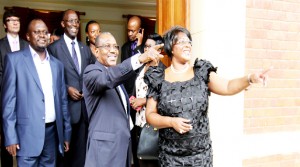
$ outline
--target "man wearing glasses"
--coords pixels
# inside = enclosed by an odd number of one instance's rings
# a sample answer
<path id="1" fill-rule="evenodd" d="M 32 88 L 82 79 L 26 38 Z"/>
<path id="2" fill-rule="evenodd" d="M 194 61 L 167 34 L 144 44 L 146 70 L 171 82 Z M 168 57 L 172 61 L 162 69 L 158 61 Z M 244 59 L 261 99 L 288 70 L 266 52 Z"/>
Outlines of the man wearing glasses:
<path id="1" fill-rule="evenodd" d="M 117 61 L 119 54 L 119 48 L 113 35 L 107 32 L 102 32 L 96 39 L 95 45 L 97 61 L 93 64 L 89 65 L 84 71 L 83 78 L 83 93 L 85 97 L 89 121 L 88 143 L 86 156 L 85 167 L 130 167 L 131 157 L 131 139 L 130 130 L 133 126 L 130 115 L 130 109 L 129 98 L 123 85 L 126 80 L 136 74 L 135 70 L 141 67 L 145 63 L 157 62 L 162 57 L 157 50 L 164 45 L 157 45 L 151 48 L 146 52 L 142 54 L 138 53 L 117 65 Z"/>
<path id="2" fill-rule="evenodd" d="M 13 10 L 6 10 L 3 16 L 3 23 L 6 34 L 5 38 L 0 39 L 0 86 L 2 82 L 2 81 L 4 65 L 4 59 L 7 54 L 16 51 L 20 50 L 28 46 L 28 43 L 24 40 L 20 38 L 18 34 L 20 30 L 20 19 L 16 12 Z M 6 167 L 12 167 L 13 165 L 13 159 L 11 155 L 7 152 L 4 146 L 5 140 L 3 133 L 2 127 L 1 128 L 1 166 Z M 1 122 L 1 126 L 2 125 L 2 121 Z M 1 115 L 1 121 L 2 117 Z"/>
<path id="3" fill-rule="evenodd" d="M 79 18 L 77 14 L 74 10 L 69 10 L 64 11 L 61 25 L 64 30 L 64 35 L 58 40 L 51 44 L 48 48 L 50 53 L 51 53 L 56 57 L 64 64 L 66 84 L 68 93 L 68 108 L 71 116 L 72 132 L 70 147 L 70 149 L 63 159 L 63 163 L 59 161 L 58 166 L 62 165 L 68 167 L 84 167 L 87 135 L 88 122 L 85 104 L 84 101 L 84 94 L 82 94 L 82 75 L 83 71 L 87 65 L 94 62 L 94 59 L 89 47 L 77 40 L 77 36 L 80 26 L 80 22 Z"/>

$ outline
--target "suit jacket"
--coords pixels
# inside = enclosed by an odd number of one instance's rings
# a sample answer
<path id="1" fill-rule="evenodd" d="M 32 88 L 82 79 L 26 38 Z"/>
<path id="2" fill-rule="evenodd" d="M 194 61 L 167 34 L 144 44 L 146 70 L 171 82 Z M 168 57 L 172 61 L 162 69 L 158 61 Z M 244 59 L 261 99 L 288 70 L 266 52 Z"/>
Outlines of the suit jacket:
<path id="1" fill-rule="evenodd" d="M 45 109 L 44 96 L 38 75 L 29 47 L 26 49 L 8 54 L 5 59 L 5 66 L 3 81 L 2 99 L 3 123 L 3 128 L 5 136 L 5 146 L 16 144 L 20 144 L 20 150 L 17 151 L 17 155 L 22 156 L 39 156 L 44 146 L 45 132 Z M 54 102 L 55 106 L 56 122 L 58 138 L 59 142 L 58 149 L 63 155 L 64 145 L 64 141 L 70 141 L 71 133 L 70 116 L 67 107 L 67 94 L 64 79 L 64 71 L 63 64 L 52 56 L 50 58 L 50 64 L 52 73 Z"/>
<path id="2" fill-rule="evenodd" d="M 129 166 L 131 158 L 131 141 L 129 119 L 130 110 L 129 107 L 129 99 L 124 88 L 123 91 L 126 95 L 127 103 L 127 114 L 115 88 L 135 73 L 132 69 L 130 59 L 129 59 L 113 67 L 106 68 L 98 62 L 92 65 L 90 65 L 85 69 L 83 78 L 84 82 L 83 91 L 85 95 L 85 100 L 87 108 L 89 120 L 89 127 L 86 158 L 85 165 L 87 167 L 108 167 L 106 166 L 120 167 Z"/>
<path id="3" fill-rule="evenodd" d="M 0 86 L 2 82 L 2 81 L 4 65 L 4 59 L 7 53 L 13 52 L 11 50 L 7 36 L 3 37 L 5 38 L 0 39 L 0 57 L 1 55 L 0 60 Z M 28 47 L 29 44 L 24 40 L 20 38 L 19 37 L 20 50 L 25 49 L 23 48 Z"/>
<path id="4" fill-rule="evenodd" d="M 131 44 L 133 42 L 129 41 L 124 44 L 123 45 L 121 49 L 121 62 L 122 62 L 127 59 L 131 57 L 132 56 L 134 55 L 132 55 Z M 133 92 L 133 87 L 134 89 L 135 82 L 137 75 L 133 75 L 133 76 L 124 82 L 124 85 L 127 92 L 129 96 L 131 96 Z M 137 54 L 139 52 L 143 53 L 144 51 L 144 44 L 143 44 L 139 46 L 137 46 L 134 50 L 134 54 Z"/>
<path id="5" fill-rule="evenodd" d="M 75 88 L 79 91 L 82 91 L 82 84 L 83 86 L 82 79 L 83 71 L 86 67 L 88 65 L 94 62 L 94 58 L 89 48 L 85 45 L 78 41 L 79 49 L 80 47 L 81 61 L 81 74 L 78 74 L 77 70 L 70 53 L 67 47 L 67 45 L 63 37 L 61 37 L 61 38 L 50 45 L 48 47 L 49 52 L 51 53 L 64 64 L 65 72 L 66 85 L 67 87 L 71 86 Z M 82 106 L 82 103 L 84 103 L 84 100 L 75 101 L 70 97 L 68 95 L 68 107 L 70 112 L 71 118 L 71 123 L 74 124 L 79 122 L 81 115 L 83 115 L 85 121 L 87 121 L 87 115 L 85 107 Z"/>

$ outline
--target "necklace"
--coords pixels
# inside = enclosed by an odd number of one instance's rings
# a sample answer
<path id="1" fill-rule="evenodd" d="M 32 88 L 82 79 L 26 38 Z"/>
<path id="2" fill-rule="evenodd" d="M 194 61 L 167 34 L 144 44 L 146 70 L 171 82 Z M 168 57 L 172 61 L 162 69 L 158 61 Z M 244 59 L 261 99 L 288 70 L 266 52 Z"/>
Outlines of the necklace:
<path id="1" fill-rule="evenodd" d="M 171 67 L 170 67 L 172 72 L 177 74 L 184 73 L 189 69 L 189 65 L 190 64 L 186 63 L 184 68 L 180 70 L 175 69 L 171 63 Z"/>

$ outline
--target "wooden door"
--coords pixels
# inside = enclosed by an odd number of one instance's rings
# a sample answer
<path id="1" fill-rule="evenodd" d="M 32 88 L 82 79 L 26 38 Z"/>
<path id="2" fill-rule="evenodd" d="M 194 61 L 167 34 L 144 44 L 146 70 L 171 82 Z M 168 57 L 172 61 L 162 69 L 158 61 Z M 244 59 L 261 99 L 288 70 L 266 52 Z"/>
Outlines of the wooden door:
<path id="1" fill-rule="evenodd" d="M 157 29 L 159 34 L 163 35 L 165 31 L 166 31 L 172 27 L 172 26 L 179 25 L 188 29 L 190 28 L 190 0 L 158 0 L 156 1 L 157 5 Z M 170 66 L 171 61 L 166 54 L 162 60 L 162 61 L 166 66 Z"/>

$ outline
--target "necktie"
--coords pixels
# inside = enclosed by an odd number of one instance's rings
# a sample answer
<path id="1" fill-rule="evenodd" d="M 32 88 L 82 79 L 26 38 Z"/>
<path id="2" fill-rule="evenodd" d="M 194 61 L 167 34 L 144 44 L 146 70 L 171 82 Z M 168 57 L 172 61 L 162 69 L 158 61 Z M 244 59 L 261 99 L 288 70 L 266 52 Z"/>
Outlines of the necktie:
<path id="1" fill-rule="evenodd" d="M 73 41 L 71 42 L 72 46 L 72 57 L 75 65 L 78 73 L 80 74 L 79 64 L 78 59 L 75 48 L 75 42 Z"/>
<path id="2" fill-rule="evenodd" d="M 12 44 L 13 42 L 12 47 L 11 49 L 12 51 L 13 52 L 18 50 L 18 45 L 17 47 L 18 43 L 16 40 L 13 40 Z"/>
<path id="3" fill-rule="evenodd" d="M 134 49 L 136 48 L 137 42 L 138 41 L 135 41 L 131 43 L 131 49 L 132 55 L 130 56 L 133 56 L 135 54 Z"/>

